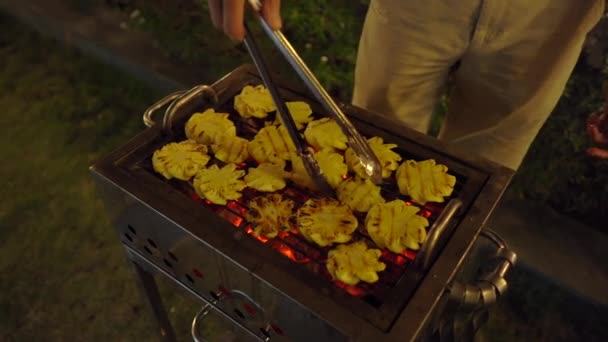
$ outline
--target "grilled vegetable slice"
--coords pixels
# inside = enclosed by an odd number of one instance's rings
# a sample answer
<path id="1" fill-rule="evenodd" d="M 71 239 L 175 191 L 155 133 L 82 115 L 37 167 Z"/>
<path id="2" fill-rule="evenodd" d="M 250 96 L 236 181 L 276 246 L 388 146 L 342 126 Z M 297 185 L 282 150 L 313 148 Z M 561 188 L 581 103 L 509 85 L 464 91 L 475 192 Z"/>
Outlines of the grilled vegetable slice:
<path id="1" fill-rule="evenodd" d="M 337 188 L 337 198 L 343 203 L 347 204 L 352 210 L 360 212 L 368 212 L 372 206 L 379 203 L 384 203 L 385 201 L 381 194 L 381 188 L 369 180 L 356 177 L 352 177 L 344 182 Z"/>
<path id="2" fill-rule="evenodd" d="M 170 143 L 155 151 L 152 158 L 152 162 L 154 170 L 162 175 L 167 179 L 175 178 L 182 180 L 188 180 L 192 177 L 209 162 L 210 158 L 207 154 L 208 150 L 206 146 L 199 144 L 192 140 L 186 140 L 178 143 Z"/>
<path id="3" fill-rule="evenodd" d="M 311 107 L 306 102 L 298 101 L 292 102 L 286 102 L 286 105 L 295 123 L 298 130 L 304 129 L 305 125 L 313 120 Z M 278 113 L 274 124 L 283 124 Z"/>
<path id="4" fill-rule="evenodd" d="M 455 177 L 447 173 L 448 169 L 445 165 L 438 164 L 432 159 L 417 162 L 413 160 L 407 160 L 400 165 L 396 173 L 396 178 L 400 193 L 409 196 L 416 202 L 420 204 L 425 204 L 428 202 L 444 202 L 444 197 L 450 196 L 453 191 L 456 179 Z"/>
<path id="5" fill-rule="evenodd" d="M 269 112 L 275 111 L 275 106 L 270 93 L 263 85 L 253 86 L 248 85 L 243 88 L 240 94 L 235 96 L 234 101 L 234 109 L 244 118 L 248 118 L 252 117 L 259 118 L 266 118 Z"/>
<path id="6" fill-rule="evenodd" d="M 391 150 L 398 146 L 395 144 L 384 144 L 382 137 L 373 137 L 368 140 L 370 147 L 378 159 L 382 168 L 382 178 L 389 178 L 394 170 L 398 169 L 399 163 L 402 159 L 400 155 Z M 359 159 L 352 148 L 348 148 L 345 154 L 345 159 L 349 169 L 355 172 L 359 177 L 366 178 L 370 177 L 366 173 L 362 165 L 360 164 Z"/>
<path id="7" fill-rule="evenodd" d="M 225 113 L 216 113 L 214 109 L 208 109 L 201 113 L 196 113 L 192 115 L 185 125 L 185 133 L 187 137 L 201 144 L 210 145 L 216 142 L 221 137 L 223 136 L 236 137 L 236 128 L 233 122 L 228 118 L 229 114 Z"/>
<path id="8" fill-rule="evenodd" d="M 246 215 L 247 220 L 254 225 L 254 234 L 264 236 L 270 238 L 276 237 L 279 231 L 284 231 L 289 230 L 294 212 L 295 202 L 285 198 L 279 194 L 271 194 L 269 195 L 257 197 L 249 201 L 248 206 L 249 209 Z"/>
<path id="9" fill-rule="evenodd" d="M 242 194 L 239 192 L 247 186 L 240 178 L 244 176 L 245 171 L 241 170 L 237 170 L 235 164 L 228 164 L 220 169 L 217 165 L 213 165 L 209 168 L 200 170 L 194 178 L 194 189 L 198 195 L 216 204 L 225 205 L 228 200 L 234 200 L 240 198 Z"/>
<path id="10" fill-rule="evenodd" d="M 216 158 L 226 163 L 234 163 L 239 164 L 245 161 L 249 156 L 248 149 L 249 141 L 243 138 L 236 136 L 223 136 L 218 138 L 212 146 L 213 152 Z"/>
<path id="11" fill-rule="evenodd" d="M 426 227 L 430 224 L 426 218 L 416 215 L 420 209 L 414 206 L 409 206 L 400 200 L 395 200 L 390 202 L 374 205 L 367 214 L 365 221 L 365 226 L 369 235 L 379 248 L 388 248 L 391 252 L 400 253 L 407 248 L 417 251 L 426 238 Z"/>
<path id="12" fill-rule="evenodd" d="M 343 150 L 347 149 L 347 138 L 335 120 L 328 118 L 321 118 L 323 119 L 316 120 L 309 123 L 304 132 L 305 140 L 312 146 L 318 150 L 322 150 L 327 148 L 334 149 Z"/>
<path id="13" fill-rule="evenodd" d="M 268 126 L 261 129 L 256 135 L 249 145 L 249 153 L 258 163 L 271 162 L 280 162 L 289 159 L 291 154 L 295 152 L 296 148 L 288 133 L 286 128 L 283 126 Z"/>
<path id="14" fill-rule="evenodd" d="M 329 252 L 326 267 L 333 279 L 341 281 L 349 285 L 355 285 L 361 281 L 369 283 L 373 283 L 377 282 L 379 278 L 377 273 L 385 269 L 386 265 L 379 261 L 381 254 L 380 249 L 369 249 L 363 240 L 346 245 L 340 245 Z"/>
<path id="15" fill-rule="evenodd" d="M 307 239 L 323 247 L 336 243 L 344 243 L 350 241 L 352 237 L 352 233 L 357 229 L 358 222 L 349 207 L 334 199 L 328 198 L 323 198 L 319 199 L 310 199 L 298 210 L 297 217 L 297 223 L 300 233 Z"/>
<path id="16" fill-rule="evenodd" d="M 331 150 L 323 150 L 313 155 L 313 156 L 327 181 L 332 188 L 336 188 L 343 182 L 343 178 L 347 173 L 347 168 L 342 155 Z M 313 190 L 317 187 L 308 173 L 302 159 L 299 155 L 294 154 L 291 156 L 292 166 L 292 171 L 289 178 L 295 183 L 303 187 Z"/>
<path id="17" fill-rule="evenodd" d="M 249 168 L 248 173 L 244 179 L 247 185 L 248 186 L 259 191 L 266 192 L 274 192 L 283 189 L 286 185 L 285 176 L 286 178 L 286 173 L 284 170 L 284 163 L 280 164 L 264 163 L 255 168 Z"/>

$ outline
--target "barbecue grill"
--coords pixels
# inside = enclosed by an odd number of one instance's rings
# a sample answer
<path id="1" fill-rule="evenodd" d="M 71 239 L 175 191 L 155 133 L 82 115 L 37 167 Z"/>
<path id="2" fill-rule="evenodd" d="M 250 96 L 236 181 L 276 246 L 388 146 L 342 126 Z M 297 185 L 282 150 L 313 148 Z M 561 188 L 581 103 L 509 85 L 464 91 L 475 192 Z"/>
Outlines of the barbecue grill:
<path id="1" fill-rule="evenodd" d="M 324 265 L 328 250 L 309 243 L 294 231 L 281 233 L 274 240 L 253 235 L 253 228 L 244 217 L 248 199 L 261 194 L 249 189 L 243 192 L 243 198 L 220 207 L 198 197 L 190 185 L 183 181 L 166 180 L 154 172 L 151 162 L 153 152 L 168 143 L 184 139 L 183 126 L 192 113 L 212 107 L 221 112 L 228 112 L 242 134 L 250 138 L 261 128 L 260 123 L 239 118 L 232 108 L 232 101 L 245 85 L 256 85 L 262 82 L 254 67 L 245 64 L 210 86 L 201 86 L 167 96 L 145 112 L 144 121 L 149 127 L 127 143 L 95 163 L 91 169 L 105 202 L 107 210 L 159 325 L 161 339 L 171 341 L 175 338 L 155 283 L 155 276 L 163 276 L 191 294 L 203 307 L 193 321 L 192 332 L 195 340 L 222 340 L 218 337 L 202 337 L 200 326 L 211 320 L 226 327 L 240 341 L 408 341 L 425 339 L 449 321 L 443 313 L 458 308 L 479 309 L 494 302 L 506 288 L 504 276 L 516 258 L 497 235 L 482 229 L 512 176 L 514 171 L 477 157 L 463 154 L 435 139 L 409 129 L 387 117 L 346 104 L 339 105 L 363 136 L 381 136 L 385 142 L 398 144 L 396 151 L 406 159 L 422 160 L 432 158 L 448 167 L 457 180 L 454 192 L 444 203 L 430 203 L 420 207 L 420 214 L 429 220 L 428 238 L 419 251 L 397 254 L 384 250 L 381 259 L 387 266 L 377 283 L 351 286 L 332 280 Z M 496 243 L 497 266 L 473 284 L 461 284 L 455 278 L 480 233 Z M 323 112 L 303 89 L 279 81 L 281 96 L 290 101 L 303 100 L 309 103 L 316 114 Z M 290 185 L 281 193 L 300 204 L 315 195 Z M 382 185 L 382 193 L 387 200 L 401 198 L 410 205 L 418 205 L 398 193 L 396 185 L 389 182 Z M 154 113 L 168 106 L 162 121 L 155 123 Z M 357 231 L 354 240 L 370 240 L 364 233 Z"/>

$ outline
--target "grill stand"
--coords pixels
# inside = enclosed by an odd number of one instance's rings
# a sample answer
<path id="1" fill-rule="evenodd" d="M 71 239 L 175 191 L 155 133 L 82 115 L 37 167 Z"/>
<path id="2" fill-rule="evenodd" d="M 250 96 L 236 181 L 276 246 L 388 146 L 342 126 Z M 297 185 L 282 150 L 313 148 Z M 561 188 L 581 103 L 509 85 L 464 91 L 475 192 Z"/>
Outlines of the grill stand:
<path id="1" fill-rule="evenodd" d="M 172 342 L 176 341 L 174 330 L 169 320 L 164 306 L 153 274 L 152 274 L 147 271 L 134 260 L 131 257 L 132 253 L 127 250 L 127 253 L 130 257 L 134 272 L 138 282 L 141 293 L 148 304 L 157 323 L 159 330 L 158 330 L 161 341 L 168 342 Z"/>

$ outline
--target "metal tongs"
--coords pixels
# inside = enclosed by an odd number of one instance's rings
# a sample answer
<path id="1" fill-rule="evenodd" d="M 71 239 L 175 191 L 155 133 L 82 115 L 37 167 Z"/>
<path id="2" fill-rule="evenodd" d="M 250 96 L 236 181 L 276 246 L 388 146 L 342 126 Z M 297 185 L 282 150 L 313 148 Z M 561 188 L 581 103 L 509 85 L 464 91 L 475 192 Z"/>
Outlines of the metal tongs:
<path id="1" fill-rule="evenodd" d="M 273 30 L 259 14 L 261 0 L 249 0 L 264 31 L 290 64 L 317 100 L 338 124 L 348 139 L 349 145 L 353 149 L 366 173 L 375 184 L 380 184 L 382 180 L 382 170 L 378 159 L 373 152 L 366 139 L 363 138 L 315 77 L 280 30 Z M 264 83 L 270 92 L 280 117 L 295 144 L 297 151 L 301 156 L 309 174 L 315 182 L 320 192 L 331 195 L 332 191 L 311 152 L 306 146 L 284 102 L 280 96 L 278 89 L 272 80 L 269 71 L 250 30 L 245 23 L 245 44 Z"/>

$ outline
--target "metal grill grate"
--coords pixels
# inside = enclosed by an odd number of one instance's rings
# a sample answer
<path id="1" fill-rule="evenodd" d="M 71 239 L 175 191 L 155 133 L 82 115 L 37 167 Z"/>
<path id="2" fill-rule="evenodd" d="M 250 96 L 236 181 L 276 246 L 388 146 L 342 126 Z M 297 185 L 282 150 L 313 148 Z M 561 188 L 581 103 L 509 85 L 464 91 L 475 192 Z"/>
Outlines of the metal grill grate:
<path id="1" fill-rule="evenodd" d="M 327 254 L 333 247 L 320 247 L 308 241 L 298 233 L 294 226 L 289 232 L 281 232 L 277 237 L 270 239 L 253 234 L 254 226 L 246 220 L 247 204 L 250 199 L 268 194 L 249 188 L 244 189 L 241 199 L 228 202 L 225 206 L 216 205 L 201 199 L 194 191 L 192 184 L 175 180 L 167 181 L 155 173 L 152 168 L 151 155 L 146 164 L 149 171 L 155 174 L 157 178 L 169 183 L 187 195 L 191 199 L 204 205 L 216 214 L 231 223 L 235 228 L 244 230 L 247 234 L 273 249 L 294 262 L 302 265 L 311 272 L 326 279 L 352 296 L 360 298 L 374 307 L 380 307 L 384 301 L 385 296 L 398 282 L 406 269 L 416 257 L 416 252 L 409 249 L 398 255 L 383 248 L 381 259 L 386 265 L 386 269 L 379 273 L 379 281 L 373 284 L 361 282 L 355 286 L 348 285 L 332 279 L 325 266 Z M 404 201 L 408 205 L 416 206 L 421 209 L 418 214 L 428 219 L 430 228 L 441 212 L 445 204 L 452 198 L 456 198 L 463 185 L 463 177 L 457 176 L 457 181 L 452 196 L 443 203 L 429 203 L 423 206 L 414 203 L 407 197 L 399 194 L 395 181 L 386 181 L 381 187 L 382 196 L 388 201 L 399 199 Z M 217 111 L 230 113 L 230 119 L 237 125 L 238 135 L 251 140 L 264 124 L 262 120 L 243 119 L 225 104 Z M 294 185 L 289 182 L 286 188 L 277 192 L 285 197 L 293 200 L 298 208 L 314 195 Z M 364 221 L 365 213 L 355 213 L 359 222 L 359 227 L 354 234 L 352 241 L 365 240 L 369 246 L 376 246 L 365 233 L 361 226 Z M 258 166 L 251 162 L 238 165 L 238 169 L 245 169 Z M 405 151 L 398 149 L 394 150 L 404 158 L 415 159 Z M 208 165 L 216 164 L 221 167 L 225 163 L 213 158 Z M 176 140 L 185 139 L 185 134 L 181 131 L 176 133 Z M 265 121 L 274 121 L 272 116 Z"/>

